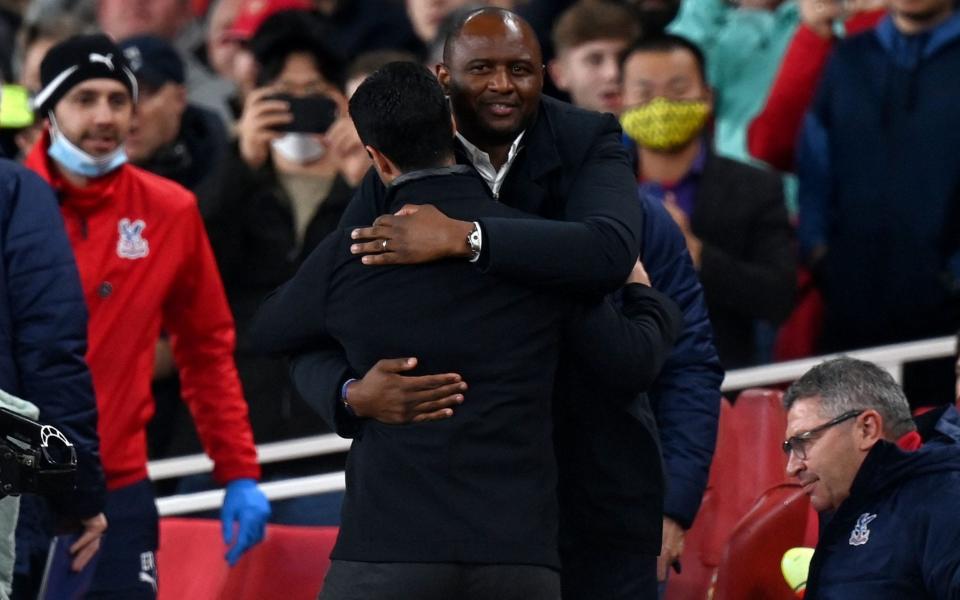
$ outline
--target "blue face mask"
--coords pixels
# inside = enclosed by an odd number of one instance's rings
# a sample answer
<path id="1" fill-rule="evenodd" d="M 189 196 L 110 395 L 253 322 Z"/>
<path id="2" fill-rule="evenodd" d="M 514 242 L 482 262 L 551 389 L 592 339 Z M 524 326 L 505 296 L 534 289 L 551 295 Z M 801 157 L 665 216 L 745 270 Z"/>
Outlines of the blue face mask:
<path id="1" fill-rule="evenodd" d="M 48 150 L 48 155 L 69 171 L 83 177 L 94 178 L 100 177 L 113 171 L 127 162 L 128 158 L 123 145 L 119 145 L 115 150 L 101 157 L 94 157 L 70 142 L 61 131 L 51 111 L 49 115 L 51 126 L 51 144 Z"/>

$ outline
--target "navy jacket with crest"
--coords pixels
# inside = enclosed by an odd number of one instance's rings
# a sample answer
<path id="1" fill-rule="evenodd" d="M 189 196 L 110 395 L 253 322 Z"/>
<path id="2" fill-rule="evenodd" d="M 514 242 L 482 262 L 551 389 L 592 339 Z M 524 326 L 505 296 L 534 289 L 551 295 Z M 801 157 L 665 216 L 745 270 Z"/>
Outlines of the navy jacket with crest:
<path id="1" fill-rule="evenodd" d="M 955 409 L 949 408 L 936 425 L 935 434 L 916 452 L 907 452 L 888 442 L 881 442 L 871 450 L 854 480 L 850 494 L 824 528 L 811 564 L 805 599 L 810 600 L 960 599 L 960 418 Z"/>

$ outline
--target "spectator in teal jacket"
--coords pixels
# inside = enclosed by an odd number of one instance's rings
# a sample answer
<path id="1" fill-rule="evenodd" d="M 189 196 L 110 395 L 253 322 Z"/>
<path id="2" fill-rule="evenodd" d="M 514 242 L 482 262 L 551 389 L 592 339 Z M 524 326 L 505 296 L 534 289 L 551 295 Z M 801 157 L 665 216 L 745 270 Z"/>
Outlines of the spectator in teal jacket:
<path id="1" fill-rule="evenodd" d="M 753 118 L 762 108 L 788 44 L 799 23 L 799 12 L 795 0 L 745 0 L 736 3 L 725 0 L 683 0 L 677 17 L 666 30 L 695 42 L 704 53 L 708 67 L 708 80 L 715 93 L 714 105 L 715 125 L 714 145 L 717 153 L 728 158 L 751 162 L 746 145 L 746 130 Z"/>

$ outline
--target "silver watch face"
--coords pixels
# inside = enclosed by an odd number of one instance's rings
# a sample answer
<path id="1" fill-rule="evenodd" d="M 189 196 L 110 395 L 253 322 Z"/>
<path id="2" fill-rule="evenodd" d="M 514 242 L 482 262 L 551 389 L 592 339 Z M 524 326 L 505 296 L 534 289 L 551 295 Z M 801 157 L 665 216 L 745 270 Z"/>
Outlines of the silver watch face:
<path id="1" fill-rule="evenodd" d="M 479 253 L 481 249 L 481 239 L 479 230 L 476 226 L 467 237 L 467 241 L 470 248 L 474 253 Z"/>

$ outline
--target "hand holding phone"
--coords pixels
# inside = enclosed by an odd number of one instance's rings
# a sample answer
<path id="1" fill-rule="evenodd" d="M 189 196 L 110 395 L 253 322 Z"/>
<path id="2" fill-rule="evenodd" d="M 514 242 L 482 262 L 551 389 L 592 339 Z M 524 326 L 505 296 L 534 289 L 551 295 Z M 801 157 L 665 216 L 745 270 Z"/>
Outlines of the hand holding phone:
<path id="1" fill-rule="evenodd" d="M 265 87 L 254 90 L 246 97 L 242 113 L 237 125 L 238 142 L 241 156 L 250 168 L 256 169 L 262 166 L 269 156 L 269 147 L 272 140 L 279 138 L 283 134 L 276 129 L 292 121 L 290 106 L 286 101 L 270 97 L 277 96 L 278 89 L 271 87 Z"/>
<path id="2" fill-rule="evenodd" d="M 273 126 L 276 131 L 287 132 L 324 134 L 339 117 L 339 105 L 332 99 L 325 95 L 294 96 L 287 94 L 277 94 L 269 97 L 270 100 L 276 100 L 286 102 L 292 117 L 290 121 Z"/>

